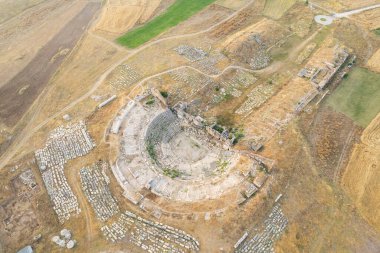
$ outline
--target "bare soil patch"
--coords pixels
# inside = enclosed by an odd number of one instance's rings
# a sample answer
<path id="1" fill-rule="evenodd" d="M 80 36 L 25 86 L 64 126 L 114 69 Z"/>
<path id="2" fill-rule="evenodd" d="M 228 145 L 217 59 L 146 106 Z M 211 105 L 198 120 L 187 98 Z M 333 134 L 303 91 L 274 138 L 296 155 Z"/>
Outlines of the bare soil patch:
<path id="1" fill-rule="evenodd" d="M 336 170 L 342 155 L 347 164 L 348 155 L 351 153 L 347 151 L 345 155 L 341 153 L 346 149 L 351 150 L 356 140 L 357 142 L 361 131 L 360 127 L 356 127 L 354 122 L 344 115 L 334 111 L 331 107 L 325 106 L 321 106 L 316 113 L 314 118 L 309 126 L 305 125 L 303 129 L 306 133 L 307 139 L 310 144 L 314 163 L 321 174 L 333 180 Z M 347 144 L 346 140 L 350 137 L 352 131 L 355 133 Z M 307 120 L 307 115 L 302 118 Z"/>
<path id="2" fill-rule="evenodd" d="M 49 80 L 65 58 L 64 55 L 59 54 L 60 50 L 65 49 L 72 49 L 83 33 L 83 27 L 89 23 L 93 16 L 100 6 L 98 3 L 89 3 L 81 12 L 62 29 L 60 33 L 56 36 L 42 48 L 31 62 L 16 76 L 2 87 L 0 89 L 0 118 L 6 125 L 11 126 L 15 124 L 22 116 L 47 84 Z M 20 90 L 27 86 L 21 94 Z"/>
<path id="3" fill-rule="evenodd" d="M 79 13 L 87 4 L 83 1 L 69 1 L 49 0 L 28 9 L 11 19 L 1 24 L 0 33 L 0 87 L 4 85 L 19 73 L 37 55 L 38 51 L 56 35 L 60 32 L 63 27 Z"/>

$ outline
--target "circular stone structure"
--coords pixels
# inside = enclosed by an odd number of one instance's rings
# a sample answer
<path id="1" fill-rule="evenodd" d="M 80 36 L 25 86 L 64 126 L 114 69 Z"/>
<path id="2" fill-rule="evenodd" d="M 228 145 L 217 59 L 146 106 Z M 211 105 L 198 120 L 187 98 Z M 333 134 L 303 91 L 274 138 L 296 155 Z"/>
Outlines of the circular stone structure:
<path id="1" fill-rule="evenodd" d="M 76 243 L 76 241 L 74 240 L 69 240 L 66 245 L 67 249 L 71 249 L 74 248 L 74 247 Z"/>
<path id="2" fill-rule="evenodd" d="M 315 22 L 316 22 L 322 25 L 327 26 L 332 24 L 334 20 L 334 18 L 330 16 L 322 15 L 318 15 L 314 17 Z"/>
<path id="3" fill-rule="evenodd" d="M 241 199 L 241 193 L 248 187 L 252 187 L 252 183 L 247 181 L 249 173 L 241 173 L 249 170 L 253 166 L 254 160 L 229 148 L 225 141 L 212 134 L 212 128 L 199 124 L 198 120 L 202 119 L 183 112 L 179 113 L 177 108 L 170 109 L 161 104 L 159 100 L 149 95 L 139 96 L 122 108 L 110 127 L 111 133 L 116 135 L 119 140 L 119 153 L 112 166 L 113 173 L 124 191 L 124 196 L 132 202 L 141 206 L 146 202 L 146 190 L 166 200 L 178 202 L 200 202 L 206 200 L 217 200 L 226 195 Z M 232 204 L 223 202 L 226 206 Z"/>

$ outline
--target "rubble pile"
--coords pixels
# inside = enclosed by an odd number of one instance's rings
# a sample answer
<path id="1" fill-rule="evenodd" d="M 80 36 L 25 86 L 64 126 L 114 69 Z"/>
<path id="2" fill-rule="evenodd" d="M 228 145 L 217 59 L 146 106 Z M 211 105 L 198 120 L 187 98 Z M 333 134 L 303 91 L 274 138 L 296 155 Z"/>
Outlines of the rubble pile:
<path id="1" fill-rule="evenodd" d="M 35 151 L 35 155 L 37 162 L 38 166 L 43 173 L 47 168 L 55 166 L 63 166 L 69 160 L 86 155 L 95 147 L 95 144 L 87 132 L 85 123 L 81 121 L 76 124 L 71 124 L 66 127 L 60 126 L 52 131 L 49 136 L 44 148 Z"/>
<path id="2" fill-rule="evenodd" d="M 80 210 L 78 202 L 76 197 L 69 186 L 66 178 L 64 174 L 64 167 L 57 165 L 42 173 L 42 177 L 46 188 L 51 200 L 53 203 L 53 208 L 57 215 L 60 223 L 64 223 L 64 221 L 70 218 L 71 213 L 79 214 Z"/>
<path id="3" fill-rule="evenodd" d="M 34 188 L 37 184 L 37 181 L 36 183 L 35 178 L 31 169 L 28 169 L 19 175 L 19 177 L 24 185 L 26 185 L 30 187 L 30 188 Z"/>
<path id="4" fill-rule="evenodd" d="M 248 253 L 252 252 L 259 253 L 270 253 L 274 252 L 274 242 L 279 239 L 282 234 L 287 226 L 288 222 L 287 218 L 286 218 L 281 209 L 280 205 L 276 205 L 272 210 L 268 217 L 264 222 L 265 226 L 264 230 L 262 232 L 255 235 L 250 239 L 245 241 L 239 245 L 235 252 L 238 253 Z"/>
<path id="5" fill-rule="evenodd" d="M 216 86 L 217 88 L 218 93 L 213 95 L 213 101 L 214 103 L 218 103 L 232 96 L 233 97 L 239 97 L 243 94 L 242 90 L 247 88 L 251 85 L 255 83 L 258 79 L 250 73 L 247 72 L 239 69 L 237 69 L 235 74 L 230 78 L 224 78 L 220 81 L 218 86 Z"/>
<path id="6" fill-rule="evenodd" d="M 119 72 L 120 74 L 114 79 L 110 81 L 110 83 L 114 88 L 118 90 L 127 88 L 136 82 L 141 78 L 141 75 L 132 67 L 126 64 L 122 64 L 124 65 L 119 66 Z"/>
<path id="7" fill-rule="evenodd" d="M 270 65 L 271 59 L 270 55 L 264 50 L 260 50 L 256 52 L 251 59 L 249 64 L 252 69 L 257 70 L 262 69 Z"/>
<path id="8" fill-rule="evenodd" d="M 216 75 L 221 73 L 221 70 L 217 68 L 217 64 L 224 59 L 225 59 L 225 56 L 223 54 L 217 53 L 217 54 L 207 57 L 195 63 L 195 66 L 203 72 L 209 75 Z"/>
<path id="9" fill-rule="evenodd" d="M 64 171 L 64 166 L 67 161 L 87 154 L 96 146 L 87 131 L 85 123 L 82 121 L 76 124 L 72 124 L 65 127 L 61 126 L 53 130 L 50 134 L 44 148 L 35 151 L 35 155 L 38 166 L 41 172 L 44 183 L 51 200 L 53 203 L 53 208 L 57 214 L 60 223 L 62 223 L 70 218 L 71 213 L 76 213 L 77 215 L 80 211 L 79 205 L 76 197 L 68 184 Z"/>
<path id="10" fill-rule="evenodd" d="M 270 65 L 271 58 L 268 52 L 267 51 L 267 46 L 263 41 L 263 37 L 259 34 L 253 34 L 250 38 L 250 40 L 254 41 L 257 43 L 258 49 L 252 56 L 249 63 L 250 67 L 255 70 L 262 69 Z"/>
<path id="11" fill-rule="evenodd" d="M 53 236 L 51 240 L 60 247 L 63 248 L 71 249 L 75 247 L 77 242 L 72 237 L 71 231 L 65 228 L 61 230 L 60 235 Z"/>
<path id="12" fill-rule="evenodd" d="M 192 62 L 198 61 L 206 57 L 207 55 L 207 53 L 201 49 L 192 47 L 187 45 L 180 45 L 180 46 L 174 49 L 178 54 L 183 56 L 187 59 Z"/>
<path id="13" fill-rule="evenodd" d="M 275 90 L 273 85 L 268 84 L 266 85 L 259 85 L 251 91 L 248 95 L 248 99 L 244 102 L 242 106 L 235 111 L 235 113 L 242 115 L 242 114 L 249 113 L 254 109 L 259 107 L 270 98 L 273 94 Z"/>
<path id="14" fill-rule="evenodd" d="M 121 215 L 118 221 L 110 225 L 103 226 L 101 229 L 105 237 L 110 241 L 115 242 L 122 239 L 128 235 L 129 240 L 133 243 L 149 253 L 162 252 L 194 252 L 199 251 L 199 242 L 194 238 L 183 231 L 160 223 L 147 220 L 136 215 L 128 211 Z"/>
<path id="15" fill-rule="evenodd" d="M 191 87 L 191 92 L 189 92 L 187 96 L 190 97 L 198 92 L 203 88 L 209 85 L 214 82 L 213 79 L 199 73 L 194 73 L 193 71 L 189 71 L 185 69 L 180 69 L 174 71 L 170 73 L 170 75 L 174 80 L 185 84 L 186 86 Z"/>
<path id="16" fill-rule="evenodd" d="M 112 195 L 108 186 L 109 184 L 109 179 L 102 168 L 103 166 L 108 167 L 108 165 L 106 162 L 102 163 L 101 162 L 89 167 L 85 167 L 80 170 L 80 177 L 82 188 L 88 200 L 93 208 L 98 219 L 104 222 L 119 212 L 119 208 L 116 201 Z"/>

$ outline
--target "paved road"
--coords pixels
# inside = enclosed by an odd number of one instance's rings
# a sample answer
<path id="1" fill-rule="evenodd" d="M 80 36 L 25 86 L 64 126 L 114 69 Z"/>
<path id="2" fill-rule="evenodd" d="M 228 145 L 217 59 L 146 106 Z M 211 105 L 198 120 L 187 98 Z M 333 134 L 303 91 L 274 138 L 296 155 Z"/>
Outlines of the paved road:
<path id="1" fill-rule="evenodd" d="M 376 5 L 369 6 L 353 10 L 341 13 L 337 13 L 333 15 L 336 18 L 342 18 L 350 16 L 356 14 L 366 11 L 378 8 L 380 8 L 380 4 L 376 4 Z"/>
<path id="2" fill-rule="evenodd" d="M 380 8 L 380 4 L 377 4 L 353 10 L 340 13 L 335 13 L 335 12 L 320 5 L 313 2 L 310 2 L 310 5 L 318 8 L 331 14 L 331 18 L 337 18 L 335 19 L 342 18 L 347 18 L 352 15 L 361 13 L 362 12 L 378 8 Z"/>

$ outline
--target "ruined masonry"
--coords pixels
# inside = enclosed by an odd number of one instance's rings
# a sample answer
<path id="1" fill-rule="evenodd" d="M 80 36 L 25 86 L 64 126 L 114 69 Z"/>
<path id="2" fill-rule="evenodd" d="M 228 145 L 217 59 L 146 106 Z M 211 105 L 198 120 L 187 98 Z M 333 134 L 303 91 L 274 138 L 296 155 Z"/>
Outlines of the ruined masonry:
<path id="1" fill-rule="evenodd" d="M 249 253 L 253 252 L 258 253 L 274 253 L 274 242 L 279 239 L 282 234 L 287 226 L 288 222 L 287 218 L 286 218 L 281 209 L 280 205 L 276 205 L 268 216 L 264 222 L 265 226 L 264 230 L 260 233 L 255 234 L 250 240 L 246 240 L 247 236 L 246 237 L 246 233 L 239 242 L 240 244 L 235 245 L 236 248 L 235 253 Z"/>
<path id="2" fill-rule="evenodd" d="M 49 136 L 44 148 L 35 151 L 35 157 L 48 193 L 53 204 L 53 208 L 58 216 L 60 223 L 64 223 L 64 221 L 69 219 L 71 214 L 74 213 L 78 214 L 80 210 L 76 197 L 67 182 L 64 172 L 64 165 L 70 160 L 88 154 L 95 146 L 95 144 L 88 133 L 84 122 L 80 121 L 79 123 L 66 126 L 60 126 L 52 131 Z"/>
<path id="3" fill-rule="evenodd" d="M 80 178 L 83 191 L 94 210 L 96 215 L 98 219 L 104 222 L 119 212 L 119 208 L 115 199 L 112 195 L 110 191 L 108 186 L 110 181 L 106 174 L 105 175 L 104 169 L 108 168 L 108 164 L 105 162 L 100 162 L 90 167 L 85 167 L 80 170 Z"/>
<path id="4" fill-rule="evenodd" d="M 137 246 L 150 253 L 173 252 L 171 253 L 191 252 L 195 252 L 199 251 L 199 243 L 196 239 L 182 231 L 172 227 L 157 222 L 153 222 L 140 217 L 128 211 L 127 211 L 119 217 L 118 221 L 111 224 L 110 226 L 106 225 L 101 228 L 102 231 L 107 240 L 114 242 L 124 239 L 126 237 Z"/>

